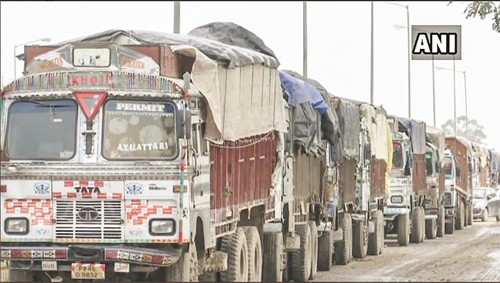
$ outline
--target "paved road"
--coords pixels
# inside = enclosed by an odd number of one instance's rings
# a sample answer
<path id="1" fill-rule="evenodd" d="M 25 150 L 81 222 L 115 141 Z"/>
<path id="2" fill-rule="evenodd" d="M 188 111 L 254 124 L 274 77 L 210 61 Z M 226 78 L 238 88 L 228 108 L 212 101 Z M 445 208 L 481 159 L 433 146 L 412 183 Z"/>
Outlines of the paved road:
<path id="1" fill-rule="evenodd" d="M 398 246 L 396 239 L 386 239 L 383 254 L 378 256 L 368 256 L 362 259 L 355 259 L 345 266 L 334 265 L 329 272 L 318 272 L 314 281 L 328 281 L 333 282 L 344 281 L 381 281 L 467 281 L 500 282 L 500 222 L 496 222 L 494 218 L 490 218 L 488 222 L 474 221 L 473 225 L 439 239 L 427 240 L 419 244 L 411 244 L 406 247 Z"/>

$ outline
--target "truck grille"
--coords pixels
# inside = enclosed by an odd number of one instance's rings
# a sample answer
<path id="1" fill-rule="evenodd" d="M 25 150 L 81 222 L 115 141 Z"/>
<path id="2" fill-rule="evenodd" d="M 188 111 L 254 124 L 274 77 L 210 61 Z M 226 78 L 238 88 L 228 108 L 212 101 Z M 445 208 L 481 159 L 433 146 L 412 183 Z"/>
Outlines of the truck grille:
<path id="1" fill-rule="evenodd" d="M 55 209 L 56 219 L 55 228 L 55 239 L 95 239 L 122 239 L 123 230 L 122 209 L 122 202 L 106 200 L 102 201 L 86 200 L 74 200 L 70 201 L 55 201 Z"/>

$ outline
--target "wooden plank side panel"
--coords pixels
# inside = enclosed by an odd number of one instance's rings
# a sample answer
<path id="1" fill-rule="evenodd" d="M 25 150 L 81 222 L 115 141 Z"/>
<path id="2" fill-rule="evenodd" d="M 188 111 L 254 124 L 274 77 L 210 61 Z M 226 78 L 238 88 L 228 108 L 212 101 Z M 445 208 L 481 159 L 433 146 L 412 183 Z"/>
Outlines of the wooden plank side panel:
<path id="1" fill-rule="evenodd" d="M 374 157 L 372 157 L 371 166 L 370 182 L 371 182 L 370 186 L 371 194 L 372 199 L 379 197 L 384 197 L 385 195 L 386 178 L 385 177 L 387 167 L 385 160 L 381 159 L 377 159 Z"/>
<path id="2" fill-rule="evenodd" d="M 234 209 L 233 214 L 246 207 L 253 204 L 256 205 L 264 204 L 269 197 L 270 189 L 272 185 L 272 181 L 271 177 L 276 163 L 276 140 L 274 134 L 265 134 L 250 138 L 238 140 L 234 142 L 225 142 L 221 145 L 217 145 L 211 144 L 210 153 L 212 165 L 211 168 L 211 193 L 214 195 L 211 203 L 211 209 L 220 211 L 222 216 L 216 218 L 216 222 L 224 221 L 225 213 L 226 209 Z M 226 193 L 226 187 L 229 189 L 230 193 Z"/>
<path id="3" fill-rule="evenodd" d="M 413 166 L 412 175 L 413 189 L 414 191 L 419 193 L 420 194 L 426 194 L 428 191 L 426 179 L 426 163 L 425 154 L 414 154 L 413 159 L 414 157 L 414 162 Z"/>

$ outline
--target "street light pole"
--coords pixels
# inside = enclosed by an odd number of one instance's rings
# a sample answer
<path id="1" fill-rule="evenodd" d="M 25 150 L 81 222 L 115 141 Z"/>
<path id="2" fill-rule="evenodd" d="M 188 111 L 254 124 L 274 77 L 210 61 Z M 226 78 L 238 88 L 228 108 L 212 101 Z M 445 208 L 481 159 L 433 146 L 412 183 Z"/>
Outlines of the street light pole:
<path id="1" fill-rule="evenodd" d="M 456 71 L 455 68 L 455 64 L 454 55 L 453 57 L 453 84 L 454 102 L 454 135 L 456 136 L 457 131 L 456 130 L 456 95 L 456 84 L 455 75 Z"/>
<path id="2" fill-rule="evenodd" d="M 307 1 L 303 1 L 303 75 L 306 79 L 307 77 Z"/>
<path id="3" fill-rule="evenodd" d="M 468 125 L 468 117 L 467 100 L 467 93 L 466 88 L 467 90 L 466 83 L 466 73 L 467 72 L 463 71 L 464 77 L 464 84 L 465 102 L 465 106 L 466 124 L 466 136 L 467 140 L 469 138 Z"/>
<path id="4" fill-rule="evenodd" d="M 410 65 L 411 60 L 410 55 L 411 57 L 411 51 L 410 30 L 409 9 L 409 5 L 404 5 L 396 3 L 388 2 L 385 3 L 405 8 L 407 11 L 407 45 L 408 43 L 407 58 L 408 78 L 408 118 L 412 119 L 411 118 L 411 63 Z"/>
<path id="5" fill-rule="evenodd" d="M 371 59 L 370 72 L 370 104 L 374 105 L 374 4 L 372 0 L 371 3 L 371 54 L 370 61 Z"/>
<path id="6" fill-rule="evenodd" d="M 411 70 L 410 63 L 410 51 L 411 47 L 410 34 L 409 15 L 409 5 L 406 5 L 407 13 L 407 32 L 408 48 L 407 53 L 408 51 L 408 63 L 407 61 L 408 69 L 408 118 L 412 119 L 411 118 L 411 73 L 410 68 Z"/>
<path id="7" fill-rule="evenodd" d="M 51 41 L 51 38 L 40 38 L 42 39 L 38 39 L 23 43 L 19 44 L 14 44 L 14 49 L 13 53 L 14 57 L 14 81 L 15 81 L 17 77 L 16 64 L 16 51 L 17 47 L 22 46 L 33 43 L 40 41 L 49 42 Z"/>
<path id="8" fill-rule="evenodd" d="M 433 98 L 433 124 L 435 128 L 436 126 L 436 102 L 435 85 L 435 74 L 434 59 L 434 55 L 432 55 L 432 80 Z"/>
<path id="9" fill-rule="evenodd" d="M 174 34 L 179 34 L 180 32 L 180 1 L 174 1 L 174 31 L 173 29 Z"/>

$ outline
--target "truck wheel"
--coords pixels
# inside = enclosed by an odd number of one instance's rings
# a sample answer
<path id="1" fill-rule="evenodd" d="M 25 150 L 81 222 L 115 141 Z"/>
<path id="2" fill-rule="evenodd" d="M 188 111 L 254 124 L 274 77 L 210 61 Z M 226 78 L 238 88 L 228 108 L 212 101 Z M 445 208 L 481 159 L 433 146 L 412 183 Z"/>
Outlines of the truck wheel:
<path id="1" fill-rule="evenodd" d="M 366 256 L 368 247 L 368 243 L 366 226 L 364 222 L 365 221 L 356 221 L 353 225 L 352 233 L 353 243 L 353 248 L 352 253 L 354 258 L 363 258 Z"/>
<path id="2" fill-rule="evenodd" d="M 283 249 L 283 236 L 282 232 L 265 232 L 263 235 L 263 251 L 265 251 L 263 255 L 263 266 L 265 267 L 263 270 L 262 278 L 264 282 L 281 282 L 283 279 L 282 261 Z"/>
<path id="3" fill-rule="evenodd" d="M 437 227 L 436 237 L 444 237 L 445 231 L 445 211 L 444 206 L 439 206 L 438 211 L 438 217 L 436 221 Z"/>
<path id="4" fill-rule="evenodd" d="M 425 211 L 423 207 L 420 207 L 420 213 L 421 229 L 421 235 L 420 242 L 423 242 L 425 239 L 425 221 L 426 223 L 425 216 Z"/>
<path id="5" fill-rule="evenodd" d="M 455 225 L 455 229 L 457 230 L 461 230 L 464 228 L 465 216 L 465 210 L 464 205 L 462 201 L 460 201 L 458 206 L 457 208 L 458 210 L 456 214 L 457 219 L 456 220 Z"/>
<path id="6" fill-rule="evenodd" d="M 483 222 L 487 222 L 489 217 L 488 209 L 486 207 L 483 211 L 483 213 L 481 217 L 481 218 Z"/>
<path id="7" fill-rule="evenodd" d="M 310 229 L 308 224 L 301 224 L 296 226 L 296 232 L 300 239 L 300 247 L 299 251 L 292 252 L 290 255 L 291 257 L 291 279 L 295 281 L 302 282 L 306 282 L 309 278 L 311 274 L 312 258 L 312 237 Z"/>
<path id="8" fill-rule="evenodd" d="M 228 269 L 221 272 L 221 281 L 226 282 L 244 282 L 248 281 L 248 247 L 247 242 L 243 228 L 238 227 L 234 234 L 227 235 L 222 238 L 222 251 L 228 253 Z"/>
<path id="9" fill-rule="evenodd" d="M 406 213 L 405 214 L 401 214 L 397 216 L 398 222 L 398 244 L 401 246 L 407 246 L 409 243 L 410 238 L 409 235 L 409 215 L 410 214 Z"/>
<path id="10" fill-rule="evenodd" d="M 455 229 L 455 218 L 452 218 L 451 222 L 446 222 L 445 225 L 445 233 L 448 234 L 453 234 Z"/>
<path id="11" fill-rule="evenodd" d="M 426 220 L 426 225 L 425 230 L 427 239 L 435 239 L 437 234 L 437 229 L 436 220 L 434 219 L 430 219 Z"/>
<path id="12" fill-rule="evenodd" d="M 251 282 L 261 282 L 262 278 L 262 270 L 263 266 L 262 255 L 262 246 L 259 233 L 256 227 L 252 226 L 246 226 L 248 227 L 243 227 L 247 241 L 248 249 L 248 272 L 249 270 L 248 281 Z"/>
<path id="13" fill-rule="evenodd" d="M 311 268 L 310 279 L 314 279 L 317 273 L 318 267 L 318 235 L 316 223 L 315 221 L 308 221 L 308 223 L 311 233 L 311 241 L 312 247 L 311 251 L 312 251 L 311 257 L 312 255 L 311 262 Z"/>
<path id="14" fill-rule="evenodd" d="M 383 214 L 381 210 L 377 210 L 374 215 L 373 218 L 374 222 L 375 230 L 374 232 L 369 234 L 368 239 L 368 254 L 371 255 L 377 255 L 382 254 L 382 250 L 384 245 L 384 221 Z"/>
<path id="15" fill-rule="evenodd" d="M 335 261 L 337 265 L 346 265 L 350 261 L 352 253 L 352 222 L 351 217 L 349 213 L 345 213 L 341 216 L 340 225 L 343 230 L 343 239 L 339 241 L 336 241 L 334 245 L 334 249 Z"/>
<path id="16" fill-rule="evenodd" d="M 414 207 L 414 208 L 411 212 L 411 235 L 410 239 L 412 243 L 421 243 L 422 225 L 420 213 L 420 207 Z"/>
<path id="17" fill-rule="evenodd" d="M 9 278 L 7 282 L 35 282 L 35 272 L 31 271 L 21 270 L 15 270 L 9 269 L 8 272 L 7 277 Z M 2 274 L 2 280 L 4 276 Z"/>
<path id="18" fill-rule="evenodd" d="M 468 206 L 469 208 L 469 214 L 467 220 L 468 224 L 471 225 L 473 224 L 473 206 L 470 202 Z"/>
<path id="19" fill-rule="evenodd" d="M 332 263 L 333 245 L 333 234 L 331 230 L 325 230 L 321 232 L 321 237 L 318 238 L 318 260 L 317 258 L 318 266 L 318 271 L 329 271 L 331 267 Z"/>
<path id="20" fill-rule="evenodd" d="M 198 282 L 198 273 L 197 252 L 195 244 L 190 244 L 189 248 L 187 252 L 183 252 L 178 261 L 174 264 L 165 268 L 165 276 L 167 282 Z"/>

